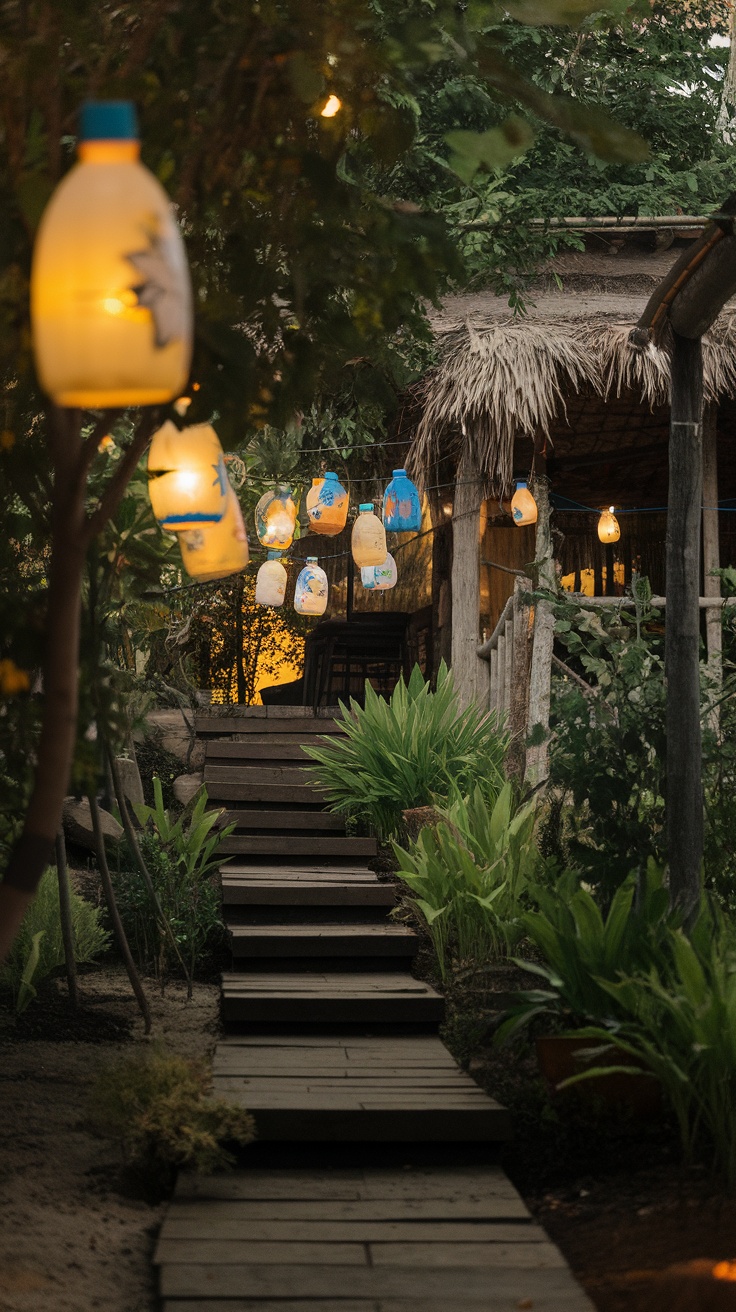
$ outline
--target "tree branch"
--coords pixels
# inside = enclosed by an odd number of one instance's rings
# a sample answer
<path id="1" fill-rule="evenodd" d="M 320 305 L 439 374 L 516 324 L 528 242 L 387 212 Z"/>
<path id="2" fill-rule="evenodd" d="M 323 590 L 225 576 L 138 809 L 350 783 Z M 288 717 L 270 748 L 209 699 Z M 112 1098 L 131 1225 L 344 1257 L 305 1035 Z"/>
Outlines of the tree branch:
<path id="1" fill-rule="evenodd" d="M 101 418 L 96 422 L 92 431 L 82 443 L 79 468 L 79 474 L 85 478 L 100 442 L 123 411 L 117 410 L 112 411 L 105 411 Z"/>
<path id="2" fill-rule="evenodd" d="M 123 495 L 132 475 L 156 428 L 160 423 L 161 410 L 157 407 L 150 410 L 141 420 L 135 436 L 123 456 L 103 494 L 96 509 L 86 518 L 85 539 L 88 545 L 113 515 Z"/>

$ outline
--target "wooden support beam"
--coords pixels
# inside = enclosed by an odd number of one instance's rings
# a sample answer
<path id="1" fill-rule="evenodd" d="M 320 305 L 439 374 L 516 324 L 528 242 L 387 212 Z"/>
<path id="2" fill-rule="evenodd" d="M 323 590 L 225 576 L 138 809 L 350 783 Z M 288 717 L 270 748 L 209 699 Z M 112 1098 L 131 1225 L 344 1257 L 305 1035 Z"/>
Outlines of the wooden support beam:
<path id="1" fill-rule="evenodd" d="M 703 368 L 701 338 L 686 338 L 674 331 L 671 371 L 671 416 L 669 458 L 669 495 L 666 554 L 667 623 L 665 629 L 667 769 L 666 799 L 667 845 L 671 898 L 689 913 L 697 906 L 700 896 L 703 843 L 703 807 L 701 774 L 699 553 L 702 492 L 702 440 Z"/>
<path id="2" fill-rule="evenodd" d="M 484 498 L 483 483 L 473 454 L 466 445 L 459 463 L 453 511 L 452 589 L 452 669 L 461 707 L 475 700 L 487 708 L 489 699 L 489 664 L 478 657 L 480 614 L 480 542 L 481 508 Z"/>
<path id="3" fill-rule="evenodd" d="M 713 574 L 720 568 L 717 453 L 717 406 L 711 403 L 704 408 L 702 457 L 703 473 L 703 509 L 702 516 L 703 560 L 703 593 L 706 598 L 721 598 L 721 579 Z M 709 693 L 711 704 L 718 701 L 722 683 L 722 619 L 719 607 L 707 608 L 705 617 L 707 662 L 711 683 Z M 720 718 L 717 706 L 713 706 L 708 715 L 708 726 L 718 735 L 720 725 Z"/>
<path id="4" fill-rule="evenodd" d="M 554 617 L 550 601 L 538 601 L 535 607 L 527 726 L 529 734 L 542 739 L 527 748 L 525 780 L 535 787 L 544 782 L 548 774 L 548 743 L 551 685 L 552 656 L 554 639 Z M 552 590 L 556 583 L 551 536 L 549 492 L 549 483 L 546 476 L 536 476 L 533 491 L 538 509 L 536 541 L 537 586 Z"/>

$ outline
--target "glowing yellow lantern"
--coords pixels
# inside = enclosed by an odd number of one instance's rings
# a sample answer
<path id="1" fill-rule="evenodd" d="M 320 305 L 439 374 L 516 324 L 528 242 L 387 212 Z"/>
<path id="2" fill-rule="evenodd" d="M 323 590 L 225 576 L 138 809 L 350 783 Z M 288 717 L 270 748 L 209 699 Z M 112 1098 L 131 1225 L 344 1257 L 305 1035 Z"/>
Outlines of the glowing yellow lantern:
<path id="1" fill-rule="evenodd" d="M 31 313 L 35 362 L 41 386 L 61 407 L 116 408 L 164 403 L 181 394 L 189 373 L 192 333 L 191 287 L 183 242 L 166 193 L 151 172 L 140 163 L 134 106 L 128 101 L 89 102 L 82 108 L 77 162 L 56 189 L 41 220 L 34 251 L 31 281 Z"/>
<path id="2" fill-rule="evenodd" d="M 614 513 L 614 507 L 612 506 L 607 510 L 602 510 L 598 524 L 598 535 L 601 542 L 608 545 L 617 542 L 620 538 L 620 527 L 617 519 Z"/>
<path id="3" fill-rule="evenodd" d="M 537 520 L 537 506 L 533 496 L 528 490 L 526 481 L 519 480 L 516 485 L 516 490 L 511 501 L 511 513 L 515 525 L 522 526 L 534 524 Z"/>
<path id="4" fill-rule="evenodd" d="M 226 512 L 219 522 L 183 532 L 178 534 L 183 564 L 187 574 L 201 582 L 219 579 L 241 571 L 247 566 L 249 559 L 248 543 L 241 510 L 237 496 L 228 483 Z"/>
<path id="5" fill-rule="evenodd" d="M 351 546 L 354 563 L 360 568 L 379 565 L 383 565 L 388 555 L 385 529 L 379 518 L 375 515 L 373 503 L 364 503 L 359 506 L 359 513 L 352 530 Z"/>
<path id="6" fill-rule="evenodd" d="M 153 436 L 148 458 L 149 490 L 153 512 L 160 526 L 170 532 L 179 532 L 195 526 L 219 522 L 226 512 L 230 488 L 221 445 L 213 428 L 206 424 L 196 425 L 180 430 L 169 420 Z"/>
<path id="7" fill-rule="evenodd" d="M 334 94 L 330 94 L 324 106 L 320 112 L 321 116 L 325 118 L 330 118 L 335 117 L 342 107 L 342 101 Z"/>
<path id="8" fill-rule="evenodd" d="M 257 534 L 261 543 L 266 547 L 284 550 L 291 545 L 296 524 L 296 509 L 289 486 L 280 484 L 275 490 L 265 493 L 260 499 L 255 509 L 255 521 Z"/>

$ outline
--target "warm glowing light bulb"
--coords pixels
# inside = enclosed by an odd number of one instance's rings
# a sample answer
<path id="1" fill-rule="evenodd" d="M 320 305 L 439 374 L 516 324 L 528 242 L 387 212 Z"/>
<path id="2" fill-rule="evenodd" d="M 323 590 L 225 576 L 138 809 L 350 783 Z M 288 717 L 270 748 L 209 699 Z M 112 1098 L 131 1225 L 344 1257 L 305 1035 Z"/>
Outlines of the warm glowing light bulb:
<path id="1" fill-rule="evenodd" d="M 614 513 L 614 507 L 610 506 L 608 510 L 602 510 L 598 525 L 598 532 L 599 540 L 605 544 L 612 544 L 616 542 L 620 539 L 620 527 L 617 519 Z"/>
<path id="2" fill-rule="evenodd" d="M 736 1281 L 736 1261 L 726 1261 L 719 1262 L 713 1266 L 712 1273 L 715 1278 L 732 1282 Z"/>
<path id="3" fill-rule="evenodd" d="M 199 482 L 199 475 L 197 471 L 192 469 L 183 469 L 176 472 L 175 477 L 176 490 L 185 493 L 191 493 L 196 490 Z"/>
<path id="4" fill-rule="evenodd" d="M 342 107 L 342 102 L 336 95 L 331 94 L 321 112 L 321 116 L 327 118 L 332 118 L 339 112 Z"/>

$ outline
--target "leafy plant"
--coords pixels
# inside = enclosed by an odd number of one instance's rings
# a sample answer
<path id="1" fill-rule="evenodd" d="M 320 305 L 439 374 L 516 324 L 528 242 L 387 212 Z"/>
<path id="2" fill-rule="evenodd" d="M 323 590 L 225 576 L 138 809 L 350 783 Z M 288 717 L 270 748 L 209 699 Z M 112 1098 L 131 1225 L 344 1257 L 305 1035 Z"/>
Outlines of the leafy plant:
<path id="1" fill-rule="evenodd" d="M 503 762 L 509 739 L 493 714 L 485 713 L 474 703 L 461 711 L 451 674 L 443 662 L 438 673 L 436 687 L 433 692 L 416 665 L 407 684 L 401 677 L 388 702 L 377 695 L 367 681 L 364 708 L 352 699 L 349 709 L 341 703 L 341 722 L 346 734 L 304 751 L 318 764 L 312 773 L 315 785 L 323 789 L 333 810 L 366 818 L 380 837 L 386 840 L 400 832 L 404 810 L 447 801 L 454 791 L 467 792 L 481 779 L 490 795 L 497 795 L 504 785 Z"/>
<path id="2" fill-rule="evenodd" d="M 479 785 L 467 799 L 458 795 L 436 826 L 422 829 L 409 852 L 394 843 L 394 850 L 399 863 L 398 875 L 414 893 L 412 902 L 428 926 L 443 979 L 446 975 L 451 955 L 479 960 L 507 951 L 520 938 L 522 901 L 539 858 L 533 840 L 535 805 L 529 802 L 514 813 L 512 787 L 508 781 L 493 802 Z"/>
<path id="3" fill-rule="evenodd" d="M 580 1033 L 607 1046 L 614 1039 L 617 1048 L 641 1061 L 658 1077 L 676 1115 L 684 1156 L 690 1161 L 700 1146 L 710 1151 L 713 1167 L 724 1176 L 729 1191 L 736 1189 L 736 949 L 732 929 L 702 908 L 699 919 L 689 939 L 682 930 L 668 930 L 671 961 L 664 971 L 656 963 L 636 974 L 627 974 L 618 980 L 599 981 L 623 1021 L 612 1027 L 593 1026 Z M 611 1071 L 612 1067 L 591 1067 L 585 1078 Z"/>
<path id="4" fill-rule="evenodd" d="M 7 961 L 0 974 L 0 983 L 12 993 L 16 1012 L 23 1012 L 36 995 L 38 983 L 65 963 L 60 914 L 58 881 L 55 869 L 49 867 L 43 875 L 37 897 L 29 908 Z M 72 930 L 76 962 L 81 963 L 92 962 L 106 950 L 110 936 L 101 925 L 101 912 L 70 889 Z"/>
<path id="5" fill-rule="evenodd" d="M 215 829 L 221 814 L 219 810 L 206 811 L 208 796 L 202 787 L 176 820 L 164 806 L 161 781 L 155 776 L 153 782 L 155 805 L 135 807 L 137 818 L 144 827 L 139 839 L 142 852 L 163 912 L 191 975 L 202 962 L 221 927 L 219 892 L 211 877 L 220 864 L 219 850 L 223 841 L 234 829 L 233 825 Z M 121 912 L 139 961 L 143 966 L 153 968 L 158 978 L 164 978 L 177 964 L 171 941 L 159 920 L 144 881 L 136 867 L 118 873 L 115 880 Z"/>
<path id="6" fill-rule="evenodd" d="M 541 978 L 548 987 L 522 991 L 498 1032 L 499 1041 L 509 1040 L 539 1015 L 551 1016 L 557 1027 L 576 1027 L 592 1021 L 619 1019 L 624 1013 L 616 1005 L 606 984 L 618 981 L 623 974 L 647 969 L 656 962 L 665 970 L 668 937 L 678 916 L 670 910 L 661 868 L 651 859 L 640 881 L 632 873 L 616 890 L 604 917 L 592 893 L 580 884 L 579 876 L 572 872 L 563 873 L 553 888 L 536 887 L 530 891 L 540 910 L 521 915 L 522 931 L 543 957 L 542 963 L 519 959 L 516 964 Z"/>
<path id="7" fill-rule="evenodd" d="M 246 1110 L 232 1103 L 210 1097 L 210 1075 L 204 1064 L 154 1050 L 112 1064 L 102 1070 L 95 1083 L 91 1100 L 91 1121 L 98 1131 L 115 1139 L 120 1143 L 126 1163 L 147 1182 L 165 1191 L 171 1183 L 176 1170 L 182 1168 L 205 1173 L 231 1166 L 235 1159 L 225 1145 L 229 1142 L 245 1145 L 255 1138 L 254 1120 Z"/>

